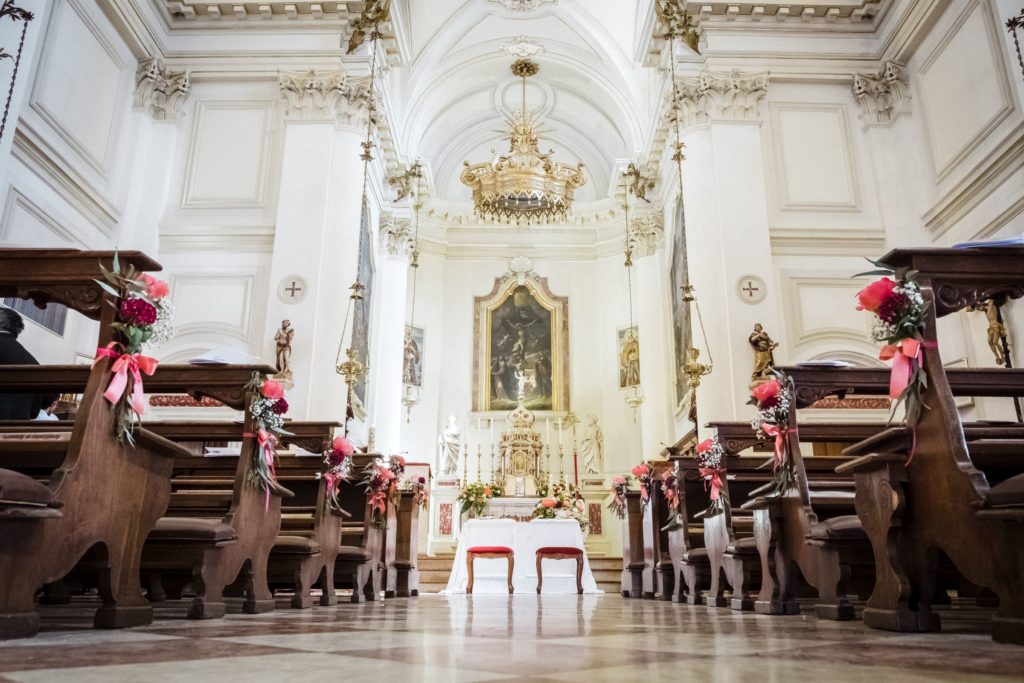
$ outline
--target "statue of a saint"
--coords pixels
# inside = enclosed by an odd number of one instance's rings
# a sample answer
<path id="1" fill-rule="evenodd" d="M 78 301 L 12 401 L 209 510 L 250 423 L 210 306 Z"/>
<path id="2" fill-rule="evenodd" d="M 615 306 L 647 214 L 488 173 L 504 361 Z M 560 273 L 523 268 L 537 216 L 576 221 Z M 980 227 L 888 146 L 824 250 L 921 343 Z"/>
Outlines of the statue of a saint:
<path id="1" fill-rule="evenodd" d="M 588 414 L 588 423 L 582 440 L 580 448 L 583 458 L 585 474 L 600 474 L 603 470 L 603 432 L 597 421 L 596 415 Z"/>
<path id="2" fill-rule="evenodd" d="M 623 343 L 620 355 L 620 387 L 623 388 L 631 387 L 640 384 L 639 366 L 640 360 L 639 343 L 632 327 L 626 331 L 626 337 Z"/>
<path id="3" fill-rule="evenodd" d="M 1006 333 L 1005 327 L 999 318 L 999 310 L 994 300 L 990 299 L 984 304 L 984 312 L 988 322 L 987 335 L 987 339 L 990 349 L 994 355 L 996 364 L 1000 366 L 1005 366 L 1006 360 L 1002 344 L 1002 340 Z"/>
<path id="4" fill-rule="evenodd" d="M 774 360 L 773 351 L 778 346 L 763 329 L 762 325 L 758 323 L 754 325 L 754 330 L 749 336 L 749 342 L 754 351 L 754 369 L 751 378 L 755 380 L 770 375 L 770 369 L 774 367 Z"/>
<path id="5" fill-rule="evenodd" d="M 447 417 L 446 426 L 438 439 L 439 457 L 439 464 L 443 475 L 457 474 L 458 469 L 459 455 L 462 449 L 461 434 L 457 416 L 453 414 Z"/>
<path id="6" fill-rule="evenodd" d="M 294 330 L 291 326 L 290 321 L 286 319 L 282 321 L 281 327 L 277 332 L 274 339 L 276 344 L 276 362 L 277 376 L 291 379 L 292 375 L 290 365 L 290 359 L 292 354 L 292 350 L 291 346 L 294 335 Z"/>
<path id="7" fill-rule="evenodd" d="M 689 408 L 688 411 L 688 419 L 697 426 L 697 389 L 703 376 L 710 374 L 712 368 L 698 361 L 700 350 L 691 346 L 687 351 L 686 356 L 686 360 L 683 365 L 682 369 L 687 377 L 688 395 Z"/>

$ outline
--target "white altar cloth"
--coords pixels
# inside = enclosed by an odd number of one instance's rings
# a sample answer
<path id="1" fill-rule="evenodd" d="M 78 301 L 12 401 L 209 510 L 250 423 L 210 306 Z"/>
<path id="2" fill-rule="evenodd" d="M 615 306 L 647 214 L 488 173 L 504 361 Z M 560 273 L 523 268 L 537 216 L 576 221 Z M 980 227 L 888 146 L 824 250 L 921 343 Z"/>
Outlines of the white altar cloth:
<path id="1" fill-rule="evenodd" d="M 580 527 L 576 520 L 537 519 L 527 523 L 506 519 L 471 519 L 462 526 L 453 566 L 445 594 L 465 594 L 468 581 L 467 548 L 477 546 L 507 546 L 514 550 L 513 584 L 515 593 L 537 594 L 536 553 L 537 548 L 553 546 L 580 548 L 584 550 L 582 583 L 584 592 L 588 594 L 601 593 L 591 571 Z M 474 565 L 474 594 L 507 594 L 507 561 L 503 558 L 496 559 L 476 558 Z M 544 559 L 542 594 L 576 594 L 576 561 Z"/>

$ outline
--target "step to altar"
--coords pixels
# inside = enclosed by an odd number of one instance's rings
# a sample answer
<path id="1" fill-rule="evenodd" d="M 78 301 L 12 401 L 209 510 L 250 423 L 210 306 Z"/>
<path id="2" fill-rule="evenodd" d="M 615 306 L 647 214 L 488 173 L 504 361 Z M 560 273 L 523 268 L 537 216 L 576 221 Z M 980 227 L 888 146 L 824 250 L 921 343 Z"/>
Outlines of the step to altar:
<path id="1" fill-rule="evenodd" d="M 420 593 L 438 593 L 446 588 L 454 560 L 454 554 L 446 555 L 439 555 L 432 556 L 420 555 L 417 561 L 419 571 Z M 621 585 L 622 557 L 598 557 L 590 556 L 589 561 L 592 573 L 599 588 L 609 593 L 618 593 Z"/>

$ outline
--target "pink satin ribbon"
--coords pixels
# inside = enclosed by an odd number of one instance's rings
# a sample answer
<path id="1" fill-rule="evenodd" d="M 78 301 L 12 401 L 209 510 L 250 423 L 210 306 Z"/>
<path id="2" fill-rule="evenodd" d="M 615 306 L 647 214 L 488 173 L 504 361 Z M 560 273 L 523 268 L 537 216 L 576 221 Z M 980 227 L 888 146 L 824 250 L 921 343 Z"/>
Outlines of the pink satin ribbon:
<path id="1" fill-rule="evenodd" d="M 251 438 L 256 438 L 260 449 L 264 454 L 272 481 L 276 482 L 275 456 L 275 452 L 278 441 L 277 437 L 272 433 L 263 429 L 259 429 L 256 434 L 250 433 L 244 433 L 242 437 Z M 265 511 L 269 511 L 270 489 L 269 484 L 265 490 Z"/>
<path id="2" fill-rule="evenodd" d="M 117 344 L 113 342 L 106 347 L 98 348 L 94 360 L 93 365 L 103 358 L 113 358 L 114 362 L 111 367 L 111 371 L 114 375 L 103 395 L 112 404 L 116 404 L 121 398 L 127 389 L 129 372 L 132 378 L 131 401 L 132 410 L 140 416 L 145 412 L 145 406 L 142 375 L 152 376 L 158 365 L 157 359 L 139 354 L 120 354 L 112 348 Z"/>
<path id="3" fill-rule="evenodd" d="M 785 436 L 791 433 L 795 434 L 797 429 L 780 428 L 773 424 L 767 423 L 762 425 L 762 431 L 767 435 L 775 438 L 773 472 L 784 463 L 785 458 L 784 456 Z"/>
<path id="4" fill-rule="evenodd" d="M 705 489 L 706 491 L 710 482 L 710 500 L 715 501 L 719 499 L 723 483 L 721 477 L 722 469 L 700 468 L 699 471 L 700 475 L 705 478 Z"/>
<path id="5" fill-rule="evenodd" d="M 879 354 L 881 360 L 892 360 L 893 362 L 890 378 L 890 399 L 898 399 L 907 388 L 915 370 L 915 364 L 919 362 L 922 343 L 912 338 L 906 338 L 894 344 L 888 344 L 882 347 Z"/>

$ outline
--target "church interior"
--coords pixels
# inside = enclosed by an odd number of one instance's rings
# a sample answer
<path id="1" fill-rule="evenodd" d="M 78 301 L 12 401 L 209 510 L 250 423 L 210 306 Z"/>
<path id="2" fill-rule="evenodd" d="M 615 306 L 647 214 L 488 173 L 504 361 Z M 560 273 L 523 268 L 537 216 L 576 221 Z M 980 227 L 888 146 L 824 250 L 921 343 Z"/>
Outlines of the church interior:
<path id="1" fill-rule="evenodd" d="M 0 16 L 0 480 L 0 681 L 328 680 L 333 678 L 492 681 L 664 679 L 962 681 L 1021 680 L 1024 654 L 1024 5 L 1009 0 L 3 0 Z"/>

